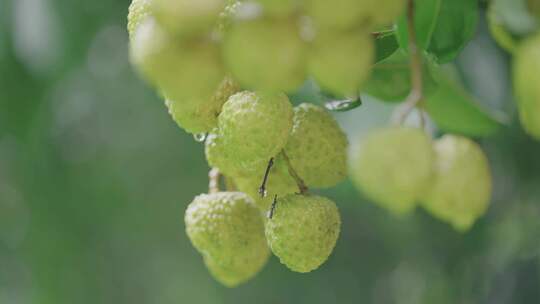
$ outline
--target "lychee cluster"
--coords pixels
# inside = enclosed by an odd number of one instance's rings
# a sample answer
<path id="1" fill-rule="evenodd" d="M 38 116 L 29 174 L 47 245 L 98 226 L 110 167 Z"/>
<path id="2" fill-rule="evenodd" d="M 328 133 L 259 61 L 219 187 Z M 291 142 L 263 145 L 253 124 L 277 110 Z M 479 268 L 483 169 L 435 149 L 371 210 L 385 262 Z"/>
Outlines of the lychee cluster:
<path id="1" fill-rule="evenodd" d="M 458 231 L 468 231 L 476 220 L 485 213 L 490 201 L 492 183 L 488 161 L 480 147 L 470 139 L 455 135 L 446 135 L 433 142 L 423 130 L 405 127 L 393 127 L 375 131 L 359 144 L 352 159 L 351 176 L 355 183 L 369 199 L 395 214 L 402 215 L 410 212 L 419 204 L 435 217 L 449 223 Z"/>

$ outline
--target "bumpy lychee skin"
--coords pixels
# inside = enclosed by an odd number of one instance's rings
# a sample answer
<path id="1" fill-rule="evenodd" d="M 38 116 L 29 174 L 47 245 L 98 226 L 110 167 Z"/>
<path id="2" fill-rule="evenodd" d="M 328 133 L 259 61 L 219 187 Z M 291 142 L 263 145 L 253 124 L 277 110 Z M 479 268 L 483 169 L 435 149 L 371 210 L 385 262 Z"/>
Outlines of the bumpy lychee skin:
<path id="1" fill-rule="evenodd" d="M 131 61 L 134 65 L 148 81 L 156 86 L 167 99 L 176 100 L 210 99 L 225 76 L 221 62 L 217 45 L 209 41 L 204 40 L 182 41 L 170 35 L 157 25 L 153 18 L 147 18 L 137 28 L 130 46 Z"/>
<path id="2" fill-rule="evenodd" d="M 263 213 L 268 212 L 276 194 L 279 197 L 295 193 L 299 191 L 298 187 L 295 181 L 289 173 L 288 168 L 281 154 L 275 158 L 274 164 L 271 169 L 267 180 L 266 189 L 267 192 L 265 197 L 261 197 L 259 190 L 263 179 L 267 164 L 265 163 L 254 167 L 258 168 L 252 172 L 234 176 L 234 181 L 239 190 L 247 194 L 252 198 Z"/>
<path id="3" fill-rule="evenodd" d="M 177 124 L 188 132 L 196 134 L 208 132 L 217 126 L 217 118 L 221 110 L 222 106 L 230 96 L 239 91 L 239 88 L 235 82 L 227 76 L 221 83 L 218 89 L 210 99 L 202 100 L 185 100 L 177 101 L 167 100 L 166 103 L 169 113 L 173 118 Z"/>
<path id="4" fill-rule="evenodd" d="M 211 194 L 203 194 L 196 197 L 188 207 L 185 217 L 186 232 L 194 247 L 200 252 L 210 265 L 212 274 L 220 281 L 228 285 L 235 285 L 252 277 L 265 265 L 269 256 L 269 252 L 264 233 L 264 223 L 257 208 L 251 199 L 246 194 L 238 192 L 220 192 Z M 228 273 L 228 279 L 223 272 Z"/>
<path id="5" fill-rule="evenodd" d="M 481 149 L 476 143 L 464 137 L 451 135 L 446 135 L 435 142 L 436 161 L 434 183 L 422 200 L 423 207 L 436 217 L 451 224 L 456 230 L 465 231 L 469 229 L 479 217 L 485 213 L 488 207 L 491 195 L 492 183 L 488 161 Z"/>
<path id="6" fill-rule="evenodd" d="M 297 272 L 309 272 L 317 268 L 327 260 L 334 248 L 339 235 L 341 222 L 339 213 L 335 203 L 328 199 L 319 196 L 293 194 L 278 199 L 272 218 L 267 221 L 265 230 L 267 239 L 273 253 L 290 269 Z"/>
<path id="7" fill-rule="evenodd" d="M 188 36 L 209 34 L 211 30 L 215 25 L 219 18 L 220 14 L 225 7 L 227 1 L 223 0 L 153 0 L 152 6 L 152 10 L 159 23 L 170 32 L 184 37 Z"/>
<path id="8" fill-rule="evenodd" d="M 128 21 L 127 28 L 131 40 L 137 28 L 150 14 L 150 9 L 152 0 L 133 0 L 129 7 L 128 17 Z"/>
<path id="9" fill-rule="evenodd" d="M 218 119 L 218 125 L 222 136 L 225 152 L 232 157 L 235 162 L 246 169 L 258 162 L 266 162 L 272 157 L 278 154 L 286 144 L 292 125 L 293 109 L 286 95 L 278 93 L 257 93 L 245 91 L 231 96 L 224 105 Z"/>
<path id="10" fill-rule="evenodd" d="M 306 75 L 305 44 L 300 37 L 298 28 L 294 22 L 286 20 L 281 20 L 277 23 L 269 19 L 260 18 L 253 20 L 245 20 L 234 23 L 226 34 L 223 46 L 223 55 L 226 66 L 235 78 L 244 87 L 257 90 L 280 92 L 289 92 L 295 90 L 304 82 Z"/>
<path id="11" fill-rule="evenodd" d="M 434 167 L 434 153 L 431 141 L 422 130 L 404 127 L 394 127 L 375 131 L 367 136 L 354 151 L 351 162 L 350 174 L 354 183 L 369 199 L 397 215 L 409 212 L 415 208 L 421 196 L 428 188 L 433 175 Z"/>
<path id="12" fill-rule="evenodd" d="M 344 133 L 334 118 L 324 108 L 311 104 L 301 104 L 294 109 L 293 127 L 286 146 L 285 151 L 294 169 L 309 187 L 331 187 L 343 180 L 347 174 L 347 153 L 348 141 Z"/>
<path id="13" fill-rule="evenodd" d="M 362 85 L 369 77 L 374 58 L 374 44 L 372 39 L 368 34 L 355 32 L 345 32 L 341 33 L 327 32 L 318 34 L 309 53 L 308 60 L 309 72 L 321 86 L 323 88 L 341 96 L 357 96 Z"/>
<path id="14" fill-rule="evenodd" d="M 513 79 L 515 92 L 518 102 L 518 107 L 521 124 L 527 133 L 540 140 L 540 88 L 538 85 L 540 78 L 539 74 L 540 70 L 540 35 L 536 35 L 522 43 L 517 49 L 514 56 Z"/>

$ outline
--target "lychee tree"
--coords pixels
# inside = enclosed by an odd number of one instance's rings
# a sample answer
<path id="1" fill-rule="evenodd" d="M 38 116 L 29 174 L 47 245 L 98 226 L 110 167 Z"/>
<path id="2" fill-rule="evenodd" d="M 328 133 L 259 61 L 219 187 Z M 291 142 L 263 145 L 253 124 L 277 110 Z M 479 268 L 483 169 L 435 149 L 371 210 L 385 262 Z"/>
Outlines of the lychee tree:
<path id="1" fill-rule="evenodd" d="M 334 187 L 348 176 L 363 196 L 389 212 L 389 219 L 407 216 L 420 206 L 435 218 L 447 223 L 457 231 L 465 233 L 488 211 L 492 194 L 492 178 L 488 159 L 476 140 L 499 132 L 507 122 L 505 115 L 480 105 L 455 72 L 452 64 L 475 34 L 480 13 L 478 0 L 370 0 L 306 1 L 133 0 L 129 10 L 130 57 L 137 70 L 163 97 L 171 115 L 178 125 L 205 145 L 205 154 L 210 168 L 208 194 L 197 195 L 185 213 L 186 232 L 216 281 L 232 288 L 255 276 L 264 266 L 271 252 L 293 272 L 309 272 L 318 268 L 331 256 L 341 229 L 340 204 L 312 192 L 319 188 Z M 519 116 L 525 132 L 540 139 L 540 86 L 537 80 L 540 67 L 540 37 L 537 31 L 538 4 L 534 1 L 516 0 L 523 5 L 508 6 L 508 0 L 492 0 L 486 15 L 494 38 L 514 57 L 513 78 Z M 337 112 L 359 110 L 364 96 L 396 107 L 387 127 L 374 130 L 349 148 L 349 139 L 333 115 Z"/>

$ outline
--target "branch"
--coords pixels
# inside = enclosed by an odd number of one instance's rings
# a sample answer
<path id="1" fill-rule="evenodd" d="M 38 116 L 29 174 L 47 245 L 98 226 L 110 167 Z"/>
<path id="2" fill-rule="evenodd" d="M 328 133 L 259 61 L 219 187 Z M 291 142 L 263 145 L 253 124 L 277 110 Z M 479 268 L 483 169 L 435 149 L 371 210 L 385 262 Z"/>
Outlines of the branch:
<path id="1" fill-rule="evenodd" d="M 292 176 L 296 183 L 299 189 L 299 193 L 302 194 L 306 193 L 308 190 L 308 188 L 303 180 L 297 173 L 292 166 L 290 160 L 286 154 L 284 150 L 281 152 L 285 161 L 287 165 L 289 174 Z"/>
<path id="2" fill-rule="evenodd" d="M 208 175 L 209 179 L 209 193 L 216 193 L 220 191 L 219 186 L 219 179 L 221 174 L 217 168 L 213 168 L 209 171 Z"/>
<path id="3" fill-rule="evenodd" d="M 269 161 L 264 175 L 263 180 L 260 187 L 259 188 L 258 192 L 259 194 L 262 198 L 266 197 L 267 193 L 266 186 L 268 179 L 270 171 L 274 163 L 274 158 L 272 157 Z"/>
<path id="4" fill-rule="evenodd" d="M 415 107 L 416 108 L 423 97 L 422 57 L 418 49 L 416 33 L 414 25 L 414 0 L 408 0 L 407 15 L 407 21 L 408 41 L 410 57 L 411 83 L 411 91 L 403 103 L 402 107 L 395 113 L 393 120 L 399 124 L 403 124 L 405 120 Z"/>

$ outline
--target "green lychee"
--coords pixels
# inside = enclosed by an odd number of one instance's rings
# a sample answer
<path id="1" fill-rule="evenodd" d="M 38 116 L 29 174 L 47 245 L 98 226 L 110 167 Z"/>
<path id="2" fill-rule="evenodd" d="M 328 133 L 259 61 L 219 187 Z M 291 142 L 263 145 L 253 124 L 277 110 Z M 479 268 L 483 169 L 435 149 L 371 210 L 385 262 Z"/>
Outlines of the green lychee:
<path id="1" fill-rule="evenodd" d="M 218 119 L 219 130 L 222 135 L 223 145 L 226 153 L 233 158 L 234 162 L 247 170 L 256 162 L 267 162 L 270 158 L 275 156 L 282 150 L 286 143 L 292 127 L 293 110 L 289 100 L 285 94 L 275 93 L 257 93 L 245 91 L 231 96 L 224 105 Z"/>
<path id="2" fill-rule="evenodd" d="M 362 85 L 369 77 L 374 58 L 374 45 L 373 40 L 367 33 L 351 32 L 333 32 L 319 33 L 314 41 L 309 53 L 308 59 L 309 71 L 322 88 L 342 96 L 357 96 Z"/>
<path id="3" fill-rule="evenodd" d="M 230 96 L 239 91 L 239 88 L 235 82 L 227 76 L 222 82 L 212 97 L 205 100 L 185 100 L 177 101 L 167 100 L 166 105 L 170 114 L 178 125 L 187 131 L 187 132 L 196 134 L 208 132 L 217 126 L 217 118 L 221 110 L 222 106 Z"/>
<path id="4" fill-rule="evenodd" d="M 309 195 L 292 194 L 278 199 L 272 218 L 267 221 L 265 230 L 268 243 L 273 253 L 290 269 L 297 272 L 309 272 L 317 268 L 326 261 L 332 252 L 340 233 L 341 222 L 339 213 L 335 203 L 324 197 Z"/>
<path id="5" fill-rule="evenodd" d="M 347 155 L 348 141 L 345 134 L 330 113 L 323 108 L 312 104 L 302 104 L 294 108 L 293 127 L 286 146 L 285 151 L 294 169 L 309 187 L 331 187 L 343 180 L 347 174 Z"/>
<path id="6" fill-rule="evenodd" d="M 485 213 L 490 201 L 492 184 L 488 161 L 481 149 L 476 143 L 464 137 L 452 135 L 446 135 L 435 142 L 434 147 L 436 154 L 436 161 L 434 182 L 422 200 L 423 207 L 436 217 L 451 224 L 456 229 L 460 231 L 466 231 L 472 226 L 476 219 Z"/>
<path id="7" fill-rule="evenodd" d="M 525 131 L 535 138 L 540 140 L 540 87 L 538 84 L 540 80 L 539 71 L 540 73 L 540 35 L 535 35 L 521 43 L 514 54 L 513 78 L 515 95 L 516 94 L 520 120 Z"/>
<path id="8" fill-rule="evenodd" d="M 182 41 L 168 34 L 156 24 L 154 18 L 147 18 L 138 26 L 130 46 L 131 61 L 147 80 L 158 88 L 167 99 L 176 100 L 210 99 L 225 76 L 221 62 L 217 45 L 209 41 L 204 40 Z"/>
<path id="9" fill-rule="evenodd" d="M 301 6 L 302 0 L 257 0 L 255 1 L 261 5 L 263 9 L 265 14 L 277 17 L 281 17 L 289 15 L 297 11 Z"/>
<path id="10" fill-rule="evenodd" d="M 409 212 L 414 209 L 418 201 L 430 185 L 434 169 L 434 153 L 430 139 L 422 130 L 408 127 L 392 127 L 375 131 L 368 135 L 359 145 L 353 153 L 350 174 L 354 183 L 369 199 L 396 214 L 401 214 Z"/>
<path id="11" fill-rule="evenodd" d="M 131 40 L 137 28 L 142 22 L 144 20 L 151 14 L 150 9 L 152 0 L 133 0 L 129 6 L 128 19 L 127 29 Z"/>
<path id="12" fill-rule="evenodd" d="M 210 194 L 202 194 L 196 197 L 186 210 L 185 218 L 186 232 L 193 245 L 203 256 L 213 275 L 221 282 L 229 286 L 233 286 L 247 280 L 259 272 L 266 263 L 269 256 L 269 252 L 265 237 L 263 220 L 258 209 L 252 200 L 246 194 L 238 192 L 219 192 Z"/>
<path id="13" fill-rule="evenodd" d="M 224 9 L 226 5 L 226 0 L 153 0 L 152 10 L 159 23 L 168 31 L 177 35 L 184 36 L 201 36 L 208 35 L 217 22 L 221 13 Z"/>
<path id="14" fill-rule="evenodd" d="M 366 15 L 364 5 L 362 5 L 363 0 L 335 0 L 331 2 L 323 0 L 305 0 L 306 12 L 313 20 L 317 28 L 325 29 L 329 28 L 341 30 L 345 30 L 357 27 L 366 22 Z"/>
<path id="15" fill-rule="evenodd" d="M 242 20 L 233 24 L 226 34 L 223 45 L 223 55 L 227 68 L 242 86 L 250 89 L 279 92 L 287 92 L 294 91 L 304 82 L 306 75 L 306 67 L 305 54 L 306 46 L 300 37 L 298 26 L 293 21 L 285 20 L 276 21 L 269 19 L 261 18 L 252 20 Z"/>

